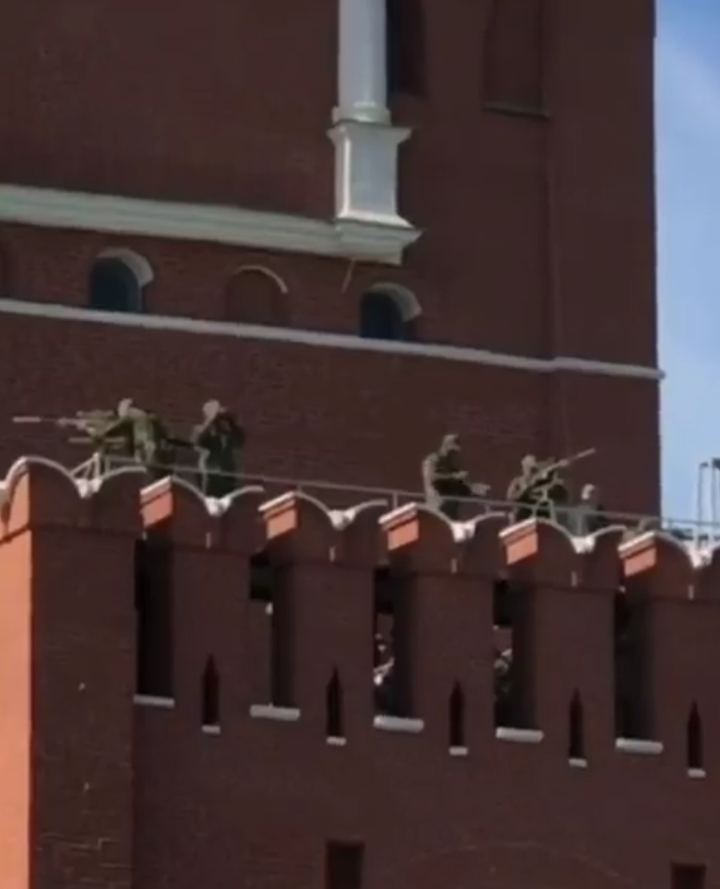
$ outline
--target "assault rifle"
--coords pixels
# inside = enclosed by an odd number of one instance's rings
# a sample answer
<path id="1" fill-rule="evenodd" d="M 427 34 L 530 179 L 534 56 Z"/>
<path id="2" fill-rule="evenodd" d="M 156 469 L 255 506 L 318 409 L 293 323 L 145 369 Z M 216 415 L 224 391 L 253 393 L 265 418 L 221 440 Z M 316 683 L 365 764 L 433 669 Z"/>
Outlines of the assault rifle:
<path id="1" fill-rule="evenodd" d="M 533 473 L 536 480 L 545 477 L 550 478 L 560 470 L 568 468 L 573 464 L 596 454 L 596 448 L 590 448 L 565 458 L 557 460 L 552 459 L 538 463 L 536 468 Z"/>
<path id="2" fill-rule="evenodd" d="M 103 410 L 78 411 L 72 416 L 49 417 L 45 416 L 16 416 L 11 419 L 13 423 L 19 425 L 48 425 L 60 429 L 69 430 L 78 434 L 68 438 L 68 443 L 74 445 L 86 445 L 99 444 L 99 439 L 104 429 L 108 428 L 119 418 L 116 410 Z M 183 449 L 192 449 L 192 444 L 186 439 L 167 434 L 161 424 L 161 438 L 164 443 L 173 447 Z M 103 446 L 111 449 L 120 445 L 124 442 L 122 437 L 113 437 L 102 442 Z"/>
<path id="3" fill-rule="evenodd" d="M 111 410 L 92 410 L 90 411 L 79 411 L 71 416 L 50 417 L 46 416 L 16 416 L 11 419 L 13 423 L 19 425 L 47 425 L 62 429 L 67 429 L 83 433 L 91 437 L 117 418 L 116 412 Z"/>

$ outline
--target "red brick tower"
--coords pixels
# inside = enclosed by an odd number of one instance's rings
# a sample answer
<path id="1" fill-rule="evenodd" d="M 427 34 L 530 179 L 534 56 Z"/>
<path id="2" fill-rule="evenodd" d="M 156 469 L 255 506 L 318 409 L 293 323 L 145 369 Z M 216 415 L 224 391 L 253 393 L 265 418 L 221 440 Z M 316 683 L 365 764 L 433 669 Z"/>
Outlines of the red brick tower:
<path id="1" fill-rule="evenodd" d="M 288 1 L 161 7 L 116 2 L 31 0 L 5 12 L 0 37 L 0 307 L 3 463 L 31 449 L 69 458 L 55 436 L 8 425 L 11 413 L 66 413 L 134 396 L 166 414 L 194 417 L 203 399 L 216 396 L 237 408 L 250 432 L 246 468 L 254 474 L 417 490 L 419 459 L 447 429 L 461 432 L 471 469 L 501 492 L 523 451 L 560 454 L 595 445 L 600 452 L 588 469 L 614 509 L 645 510 L 658 506 L 658 379 L 655 337 L 652 64 L 654 3 L 509 0 L 432 5 L 424 0 L 325 0 L 299 8 Z"/>
<path id="2" fill-rule="evenodd" d="M 333 0 L 157 6 L 115 0 L 23 0 L 4 11 L 0 31 L 0 463 L 28 452 L 79 460 L 52 429 L 12 426 L 10 416 L 106 407 L 128 394 L 168 415 L 195 419 L 201 401 L 214 396 L 237 408 L 249 432 L 245 470 L 253 474 L 416 490 L 420 458 L 447 429 L 461 432 L 472 471 L 501 491 L 521 454 L 600 449 L 583 473 L 599 481 L 610 509 L 653 510 L 659 503 L 655 329 L 652 74 L 654 15 L 652 0 Z M 0 487 L 0 858 L 3 889 L 524 889 L 530 884 L 557 889 L 703 889 L 717 868 L 717 709 L 714 670 L 720 626 L 718 560 L 653 532 L 629 539 L 617 528 L 578 541 L 544 521 L 509 527 L 495 516 L 452 525 L 417 504 L 389 512 L 372 493 L 342 494 L 346 511 L 293 492 L 276 498 L 274 482 L 210 504 L 177 479 L 142 488 L 144 476 L 124 469 L 97 484 L 77 481 L 46 458 L 16 462 Z M 393 707 L 375 694 L 377 631 L 393 639 Z M 511 650 L 510 694 L 498 691 L 495 651 Z"/>

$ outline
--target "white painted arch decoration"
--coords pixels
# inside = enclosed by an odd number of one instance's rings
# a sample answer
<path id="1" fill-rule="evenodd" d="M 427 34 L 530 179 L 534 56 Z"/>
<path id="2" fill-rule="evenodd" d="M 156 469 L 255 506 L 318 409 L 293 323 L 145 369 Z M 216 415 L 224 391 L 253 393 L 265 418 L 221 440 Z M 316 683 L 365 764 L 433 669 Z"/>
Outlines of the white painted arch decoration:
<path id="1" fill-rule="evenodd" d="M 388 282 L 378 282 L 363 292 L 363 296 L 371 294 L 381 294 L 392 299 L 396 305 L 404 322 L 409 322 L 420 316 L 422 312 L 422 306 L 414 293 L 406 286 Z"/>
<path id="2" fill-rule="evenodd" d="M 289 293 L 288 285 L 282 277 L 271 269 L 265 266 L 257 264 L 252 264 L 239 267 L 232 272 L 231 279 L 235 279 L 245 274 L 257 274 L 262 275 L 274 282 L 280 292 L 284 295 Z"/>
<path id="3" fill-rule="evenodd" d="M 135 278 L 140 289 L 142 289 L 149 285 L 155 278 L 154 270 L 147 258 L 136 252 L 127 248 L 109 248 L 98 254 L 95 259 L 96 263 L 105 260 L 115 260 L 122 263 L 131 271 Z"/>

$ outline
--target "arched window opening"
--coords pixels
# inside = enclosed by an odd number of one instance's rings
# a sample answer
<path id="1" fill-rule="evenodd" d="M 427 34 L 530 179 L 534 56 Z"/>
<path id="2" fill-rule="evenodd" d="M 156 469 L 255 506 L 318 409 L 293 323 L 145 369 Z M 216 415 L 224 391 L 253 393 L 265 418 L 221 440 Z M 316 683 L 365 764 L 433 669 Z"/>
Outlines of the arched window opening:
<path id="1" fill-rule="evenodd" d="M 541 111 L 544 104 L 544 84 L 543 57 L 545 49 L 545 25 L 544 0 L 492 0 L 485 39 L 484 56 L 484 82 L 485 101 L 489 107 L 519 111 Z"/>
<path id="2" fill-rule="evenodd" d="M 576 691 L 572 697 L 569 709 L 569 747 L 568 754 L 570 761 L 580 762 L 586 759 L 585 749 L 584 728 L 584 714 L 583 707 L 579 693 Z"/>
<path id="3" fill-rule="evenodd" d="M 361 296 L 360 311 L 360 336 L 369 339 L 404 341 L 415 339 L 414 317 L 409 307 L 405 307 L 396 295 L 382 290 L 371 290 Z"/>
<path id="4" fill-rule="evenodd" d="M 686 752 L 687 758 L 687 769 L 690 771 L 702 771 L 704 767 L 703 734 L 702 724 L 697 704 L 693 703 L 689 715 L 687 723 L 687 748 Z"/>
<path id="5" fill-rule="evenodd" d="M 141 540 L 136 543 L 135 560 L 136 666 L 136 691 L 138 695 L 159 698 L 171 698 L 173 694 L 172 582 L 170 549 L 160 541 Z"/>
<path id="6" fill-rule="evenodd" d="M 425 18 L 423 7 L 424 0 L 387 0 L 386 43 L 388 89 L 390 96 L 401 94 L 421 97 L 425 94 L 426 52 Z"/>
<path id="7" fill-rule="evenodd" d="M 201 723 L 204 728 L 217 728 L 220 724 L 220 692 L 219 677 L 214 658 L 210 657 L 207 661 L 202 676 L 201 701 Z"/>
<path id="8" fill-rule="evenodd" d="M 465 727 L 465 700 L 464 693 L 460 684 L 456 682 L 449 697 L 449 746 L 451 750 L 463 750 L 467 747 Z"/>
<path id="9" fill-rule="evenodd" d="M 288 288 L 281 278 L 268 270 L 260 267 L 248 267 L 239 270 L 232 275 L 227 283 L 225 301 L 225 320 L 232 323 L 277 327 L 288 326 L 288 307 L 287 300 Z"/>
<path id="10" fill-rule="evenodd" d="M 341 739 L 345 737 L 344 731 L 343 708 L 343 693 L 341 684 L 337 670 L 334 670 L 326 689 L 326 736 L 330 739 Z"/>
<path id="11" fill-rule="evenodd" d="M 89 292 L 89 304 L 92 309 L 109 312 L 136 313 L 142 312 L 142 287 L 137 275 L 124 259 L 112 256 L 98 258 L 94 264 L 90 273 Z"/>

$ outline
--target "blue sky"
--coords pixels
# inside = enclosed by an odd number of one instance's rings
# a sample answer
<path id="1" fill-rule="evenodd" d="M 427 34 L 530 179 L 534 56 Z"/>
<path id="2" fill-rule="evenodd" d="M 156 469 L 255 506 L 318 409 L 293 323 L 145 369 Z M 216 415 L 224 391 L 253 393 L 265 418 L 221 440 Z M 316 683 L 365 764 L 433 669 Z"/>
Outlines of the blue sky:
<path id="1" fill-rule="evenodd" d="M 694 518 L 698 461 L 720 452 L 720 0 L 659 0 L 656 82 L 657 128 L 658 252 L 660 324 L 660 362 L 667 375 L 662 390 L 664 513 L 677 518 Z"/>

